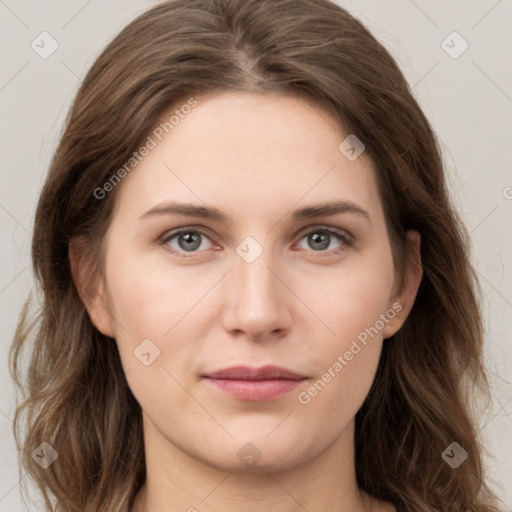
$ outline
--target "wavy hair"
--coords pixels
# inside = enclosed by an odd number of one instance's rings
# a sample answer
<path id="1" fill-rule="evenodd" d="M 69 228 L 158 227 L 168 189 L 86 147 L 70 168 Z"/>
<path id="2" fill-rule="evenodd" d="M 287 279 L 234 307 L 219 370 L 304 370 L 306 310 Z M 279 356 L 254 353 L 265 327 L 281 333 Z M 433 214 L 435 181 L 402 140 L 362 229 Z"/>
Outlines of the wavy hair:
<path id="1" fill-rule="evenodd" d="M 482 362 L 482 326 L 476 278 L 468 257 L 469 238 L 449 200 L 440 147 L 437 138 L 394 59 L 366 28 L 343 8 L 327 0 L 177 0 L 163 3 L 138 16 L 112 40 L 92 65 L 75 97 L 38 202 L 32 242 L 32 260 L 39 299 L 34 313 L 30 297 L 25 304 L 9 353 L 10 373 L 23 397 L 15 409 L 14 430 L 21 465 L 36 484 L 50 512 L 128 512 L 146 476 L 141 409 L 127 384 L 116 344 L 93 326 L 72 277 L 68 252 L 71 240 L 82 240 L 82 248 L 101 272 L 103 240 L 113 214 L 118 185 L 100 201 L 93 192 L 114 176 L 150 133 L 161 113 L 184 98 L 218 90 L 229 90 L 298 95 L 329 108 L 346 132 L 358 135 L 374 165 L 397 272 L 403 277 L 413 262 L 405 231 L 415 229 L 422 235 L 421 256 L 424 274 L 413 309 L 403 327 L 384 344 L 374 383 L 356 418 L 356 474 L 359 487 L 371 495 L 393 503 L 400 512 L 496 511 L 496 500 L 484 480 L 481 443 L 472 407 L 478 390 L 488 390 Z M 45 470 L 33 461 L 31 453 L 45 441 L 58 453 L 58 459 Z M 470 455 L 457 469 L 452 469 L 440 455 L 454 441 Z M 22 372 L 22 349 L 30 351 L 26 372 Z"/>

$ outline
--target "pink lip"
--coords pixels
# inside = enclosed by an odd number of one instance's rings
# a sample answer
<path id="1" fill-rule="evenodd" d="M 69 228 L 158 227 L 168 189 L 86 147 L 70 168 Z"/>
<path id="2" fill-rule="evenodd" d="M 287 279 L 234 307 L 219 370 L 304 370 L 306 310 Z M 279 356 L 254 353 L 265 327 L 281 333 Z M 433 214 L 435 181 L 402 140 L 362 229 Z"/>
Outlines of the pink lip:
<path id="1" fill-rule="evenodd" d="M 262 401 L 276 399 L 286 394 L 299 385 L 306 377 L 297 374 L 287 369 L 275 366 L 268 365 L 263 367 L 254 369 L 249 367 L 241 366 L 229 368 L 210 373 L 203 376 L 206 382 L 222 392 L 236 397 L 243 400 Z"/>

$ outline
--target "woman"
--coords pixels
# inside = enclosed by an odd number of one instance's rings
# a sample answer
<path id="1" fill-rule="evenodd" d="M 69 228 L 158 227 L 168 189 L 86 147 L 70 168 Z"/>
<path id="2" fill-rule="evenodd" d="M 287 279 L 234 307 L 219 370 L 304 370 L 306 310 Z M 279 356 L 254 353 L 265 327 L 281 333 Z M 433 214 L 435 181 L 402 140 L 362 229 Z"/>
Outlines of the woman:
<path id="1" fill-rule="evenodd" d="M 481 361 L 482 331 L 474 274 L 467 257 L 468 238 L 450 203 L 435 135 L 392 57 L 357 20 L 329 0 L 181 0 L 163 3 L 138 17 L 112 41 L 91 68 L 75 98 L 38 205 L 32 246 L 33 262 L 43 299 L 38 322 L 30 320 L 29 303 L 24 309 L 11 351 L 11 373 L 27 398 L 16 410 L 15 424 L 28 411 L 20 459 L 42 491 L 48 510 L 153 512 L 181 510 L 371 511 L 497 511 L 484 479 L 477 430 L 469 409 L 475 389 L 486 389 Z M 22 382 L 19 358 L 32 330 L 36 334 L 28 376 Z"/>

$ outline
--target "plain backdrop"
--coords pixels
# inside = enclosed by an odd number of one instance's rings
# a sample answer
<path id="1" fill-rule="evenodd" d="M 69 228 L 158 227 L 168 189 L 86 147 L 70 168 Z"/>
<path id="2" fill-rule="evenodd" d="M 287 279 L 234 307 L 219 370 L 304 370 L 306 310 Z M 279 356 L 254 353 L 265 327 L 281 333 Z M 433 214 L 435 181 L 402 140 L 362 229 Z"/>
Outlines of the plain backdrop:
<path id="1" fill-rule="evenodd" d="M 395 57 L 440 140 L 453 199 L 471 234 L 473 246 L 473 260 L 481 280 L 484 299 L 486 330 L 486 363 L 491 378 L 493 403 L 480 425 L 489 452 L 486 460 L 494 488 L 504 502 L 504 510 L 512 511 L 512 390 L 511 386 L 512 251 L 511 235 L 512 203 L 512 61 L 512 0 L 379 0 L 338 0 L 340 4 L 361 20 Z M 0 51 L 1 165 L 0 217 L 1 235 L 0 289 L 1 332 L 0 359 L 0 512 L 42 511 L 38 494 L 30 492 L 36 503 L 25 507 L 20 497 L 20 480 L 27 481 L 26 475 L 18 472 L 11 417 L 14 409 L 14 388 L 7 369 L 7 355 L 21 306 L 32 286 L 30 243 L 35 205 L 68 108 L 81 80 L 102 48 L 131 18 L 157 3 L 149 0 L 70 0 L 66 1 L 0 0 Z M 47 31 L 59 46 L 52 55 L 43 59 L 30 45 Z"/>

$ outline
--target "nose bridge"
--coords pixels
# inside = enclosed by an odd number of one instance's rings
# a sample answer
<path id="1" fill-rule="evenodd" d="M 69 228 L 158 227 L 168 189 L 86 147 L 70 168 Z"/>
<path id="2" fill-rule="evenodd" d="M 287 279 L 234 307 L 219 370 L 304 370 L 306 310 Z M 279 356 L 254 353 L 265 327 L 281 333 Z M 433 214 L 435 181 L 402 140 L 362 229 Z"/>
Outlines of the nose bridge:
<path id="1" fill-rule="evenodd" d="M 287 328 L 288 312 L 283 285 L 274 274 L 276 271 L 274 267 L 279 267 L 274 257 L 274 252 L 270 247 L 265 248 L 251 236 L 247 238 L 236 249 L 233 270 L 230 274 L 229 285 L 230 289 L 228 294 L 230 301 L 227 306 L 229 310 L 226 315 L 227 323 L 226 327 L 230 329 L 241 330 L 253 337 L 260 337 L 274 330 Z"/>
<path id="2" fill-rule="evenodd" d="M 258 307 L 262 307 L 278 298 L 279 294 L 278 288 L 279 283 L 271 270 L 275 265 L 273 253 L 270 247 L 265 249 L 255 246 L 254 242 L 248 241 L 245 245 L 241 244 L 237 249 L 238 256 L 235 265 L 234 279 L 238 288 L 238 295 L 243 302 L 258 303 Z M 244 254 L 243 250 L 249 248 L 248 252 Z"/>

